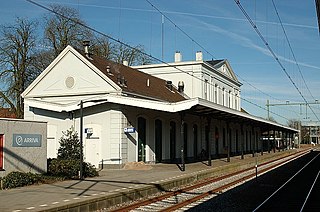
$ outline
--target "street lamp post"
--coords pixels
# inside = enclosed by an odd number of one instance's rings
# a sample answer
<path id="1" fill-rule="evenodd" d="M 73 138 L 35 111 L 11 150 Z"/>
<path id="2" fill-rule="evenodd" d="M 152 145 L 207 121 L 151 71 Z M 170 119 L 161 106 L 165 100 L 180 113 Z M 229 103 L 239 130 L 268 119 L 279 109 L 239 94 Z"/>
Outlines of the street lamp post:
<path id="1" fill-rule="evenodd" d="M 106 99 L 98 99 L 96 100 L 89 100 L 85 101 L 81 100 L 79 106 L 80 104 L 80 170 L 79 177 L 82 181 L 84 179 L 83 174 L 83 131 L 83 103 L 91 102 L 95 103 L 100 102 L 104 102 L 108 100 Z"/>
<path id="2" fill-rule="evenodd" d="M 83 102 L 81 99 L 80 104 L 80 173 L 79 177 L 82 181 L 83 177 Z"/>

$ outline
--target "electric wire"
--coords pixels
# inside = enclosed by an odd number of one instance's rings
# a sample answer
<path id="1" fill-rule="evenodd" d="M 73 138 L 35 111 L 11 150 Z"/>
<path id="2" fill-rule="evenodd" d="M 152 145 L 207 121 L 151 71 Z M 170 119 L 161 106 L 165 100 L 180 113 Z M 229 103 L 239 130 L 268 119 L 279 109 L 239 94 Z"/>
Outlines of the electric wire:
<path id="1" fill-rule="evenodd" d="M 276 61 L 288 78 L 300 95 L 306 104 L 308 104 L 308 102 L 298 87 L 289 74 L 286 69 L 280 61 L 276 54 L 275 53 L 269 45 L 267 41 L 266 41 L 264 37 L 261 33 L 257 26 L 252 20 L 246 11 L 242 6 L 239 0 L 234 0 L 235 2 L 238 6 L 241 11 L 247 19 L 251 25 L 262 41 L 269 51 Z M 317 119 L 319 122 L 320 120 L 312 108 L 309 105 L 309 107 L 313 114 Z"/>
<path id="2" fill-rule="evenodd" d="M 301 77 L 308 91 L 313 99 L 315 100 L 315 98 L 312 94 L 305 80 L 300 67 L 298 63 L 294 52 L 290 42 L 288 38 L 287 34 L 282 21 L 280 17 L 279 13 L 276 6 L 274 2 L 274 0 L 272 0 L 272 3 L 278 18 L 279 22 L 280 23 L 284 34 L 290 50 L 296 65 L 299 71 Z"/>
<path id="3" fill-rule="evenodd" d="M 138 52 L 154 60 L 164 64 L 177 70 L 181 72 L 189 75 L 199 80 L 207 83 L 213 86 L 213 84 L 209 83 L 201 78 L 197 77 L 192 74 L 166 62 L 142 51 L 141 50 L 131 46 L 130 45 L 111 36 L 97 30 L 85 24 L 66 16 L 66 15 L 59 13 L 58 12 L 32 0 L 25 0 L 28 2 L 42 8 L 43 9 L 55 14 L 70 21 L 74 22 L 74 23 L 86 28 L 100 35 L 104 36 L 113 41 L 116 42 L 120 43 L 120 44 Z M 244 98 L 240 96 L 236 96 L 236 95 L 231 93 L 231 95 L 238 97 L 242 100 L 251 104 L 257 107 L 266 111 L 267 111 L 265 108 Z M 281 115 L 271 111 L 268 112 L 271 113 L 288 121 L 290 120 Z M 220 90 L 224 90 L 222 88 L 218 87 Z"/>
<path id="4" fill-rule="evenodd" d="M 235 75 L 241 79 L 241 80 L 245 82 L 250 86 L 261 93 L 265 95 L 270 97 L 271 98 L 280 102 L 282 102 L 284 101 L 276 98 L 275 98 L 272 96 L 264 92 L 249 82 L 247 81 L 237 74 Z M 299 115 L 296 111 L 287 109 L 284 109 L 290 112 L 292 112 L 298 115 Z"/>
<path id="5" fill-rule="evenodd" d="M 194 43 L 197 45 L 207 53 L 212 56 L 212 57 L 216 59 L 215 57 L 198 42 L 177 25 L 173 20 L 166 15 L 158 8 L 148 0 L 145 1 L 147 2 L 157 11 L 171 23 L 174 25 L 175 29 L 177 28 L 178 29 Z M 271 96 L 272 95 L 267 94 L 254 86 L 242 78 L 242 80 L 249 84 L 249 85 L 263 94 L 270 97 L 274 99 L 277 99 L 275 98 Z M 255 17 L 256 15 L 256 1 L 255 3 Z M 287 108 L 287 111 L 294 112 L 297 114 L 295 111 L 289 110 Z M 276 100 L 281 101 L 283 101 L 278 99 Z M 238 74 L 235 75 L 239 76 Z M 241 78 L 240 76 L 239 78 Z M 256 20 L 255 21 L 256 23 Z"/>
<path id="6" fill-rule="evenodd" d="M 175 28 L 176 28 L 180 31 L 186 36 L 194 43 L 196 44 L 208 54 L 213 58 L 216 59 L 216 57 L 211 53 L 202 45 L 194 39 L 188 34 L 180 27 L 176 24 L 166 15 L 153 4 L 148 0 L 145 0 L 146 2 L 150 4 L 150 6 L 154 8 L 157 11 L 171 23 L 173 24 Z"/>

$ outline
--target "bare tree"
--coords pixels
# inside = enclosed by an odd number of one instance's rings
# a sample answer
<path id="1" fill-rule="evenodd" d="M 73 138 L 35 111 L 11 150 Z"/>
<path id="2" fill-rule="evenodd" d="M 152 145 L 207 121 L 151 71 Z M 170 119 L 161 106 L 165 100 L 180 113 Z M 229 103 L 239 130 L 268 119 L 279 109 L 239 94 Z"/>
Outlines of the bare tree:
<path id="1" fill-rule="evenodd" d="M 301 121 L 296 119 L 290 119 L 287 121 L 287 125 L 292 128 L 299 129 L 299 124 L 301 127 Z"/>
<path id="2" fill-rule="evenodd" d="M 112 60 L 118 63 L 122 64 L 124 62 L 122 61 L 127 61 L 129 66 L 130 65 L 136 65 L 147 64 L 151 63 L 152 60 L 145 54 L 144 53 L 144 49 L 142 45 L 139 45 L 135 47 L 131 48 L 123 44 L 112 42 L 110 42 L 108 38 L 103 36 L 98 36 L 93 39 L 91 50 L 92 54 L 102 57 L 109 60 Z"/>
<path id="3" fill-rule="evenodd" d="M 151 63 L 152 59 L 144 53 L 144 49 L 142 45 L 138 45 L 132 48 L 122 44 L 115 44 L 113 55 L 113 58 L 112 58 L 115 62 L 122 63 L 124 62 L 122 61 L 127 61 L 128 63 L 128 65 L 138 65 L 147 64 Z"/>
<path id="4" fill-rule="evenodd" d="M 93 40 L 92 44 L 90 49 L 91 49 L 92 54 L 110 60 L 115 56 L 113 56 L 115 49 L 115 45 L 112 44 L 108 39 L 108 38 L 100 36 L 96 36 Z"/>
<path id="5" fill-rule="evenodd" d="M 98 36 L 94 37 L 93 32 L 85 26 L 85 22 L 80 18 L 78 11 L 73 8 L 57 5 L 52 5 L 51 8 L 56 13 L 50 13 L 45 16 L 45 39 L 48 45 L 52 47 L 54 51 L 54 56 L 57 56 L 68 44 L 76 48 L 81 49 L 83 40 L 91 40 L 93 45 L 92 44 L 91 49 L 92 53 L 103 58 L 112 60 L 116 62 L 121 63 L 124 61 L 128 61 L 128 64 L 131 65 L 146 64 L 151 63 L 151 59 L 143 53 L 144 49 L 142 45 L 138 45 L 133 48 L 131 48 L 125 45 L 114 42 L 110 42 L 107 37 L 102 36 Z"/>
<path id="6" fill-rule="evenodd" d="M 82 40 L 89 40 L 92 38 L 92 34 L 90 30 L 84 27 L 84 21 L 80 19 L 79 13 L 76 9 L 62 6 L 58 5 L 52 5 L 51 8 L 56 13 L 49 13 L 44 17 L 45 23 L 45 31 L 44 36 L 49 46 L 51 46 L 54 50 L 54 55 L 57 56 L 67 45 L 71 45 L 78 48 L 82 45 Z"/>
<path id="7" fill-rule="evenodd" d="M 17 18 L 14 24 L 10 25 L 4 25 L 0 27 L 1 44 L 0 51 L 0 63 L 1 67 L 0 74 L 0 80 L 2 81 L 2 85 L 0 93 L 0 97 L 2 105 L 9 106 L 16 115 L 17 118 L 23 118 L 23 109 L 24 111 L 23 100 L 21 97 L 21 95 L 30 82 L 31 74 L 28 69 L 33 59 L 29 56 L 33 54 L 35 47 L 35 37 L 36 23 L 34 22 L 19 18 Z"/>
<path id="8" fill-rule="evenodd" d="M 271 121 L 272 122 L 278 123 L 275 119 L 274 117 L 270 116 L 267 120 Z"/>

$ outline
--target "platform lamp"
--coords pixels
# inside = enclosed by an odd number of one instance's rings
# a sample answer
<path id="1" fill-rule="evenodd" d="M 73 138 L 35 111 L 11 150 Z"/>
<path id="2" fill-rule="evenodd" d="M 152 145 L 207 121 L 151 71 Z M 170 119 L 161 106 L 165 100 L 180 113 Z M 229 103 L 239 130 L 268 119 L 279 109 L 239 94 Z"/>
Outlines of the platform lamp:
<path id="1" fill-rule="evenodd" d="M 83 174 L 83 104 L 86 103 L 91 102 L 95 103 L 100 102 L 105 102 L 108 100 L 106 99 L 97 99 L 95 100 L 89 100 L 83 101 L 82 99 L 78 105 L 79 107 L 80 105 L 80 170 L 79 177 L 82 181 L 84 179 Z"/>

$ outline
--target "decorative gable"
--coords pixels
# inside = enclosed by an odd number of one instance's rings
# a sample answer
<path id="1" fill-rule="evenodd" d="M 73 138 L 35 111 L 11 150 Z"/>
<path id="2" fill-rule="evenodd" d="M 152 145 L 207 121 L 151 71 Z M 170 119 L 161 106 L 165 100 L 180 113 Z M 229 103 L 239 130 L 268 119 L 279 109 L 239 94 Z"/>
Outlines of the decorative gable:
<path id="1" fill-rule="evenodd" d="M 228 61 L 226 60 L 216 60 L 214 61 L 206 61 L 209 63 L 217 70 L 223 74 L 224 75 L 233 80 L 238 82 L 238 80 Z"/>
<path id="2" fill-rule="evenodd" d="M 53 62 L 26 90 L 23 94 L 23 98 L 30 98 L 34 97 L 38 98 L 55 97 L 68 97 L 103 93 L 114 92 L 120 89 L 115 83 L 103 74 L 94 66 L 90 63 L 88 63 L 86 58 L 69 46 L 56 58 Z"/>

